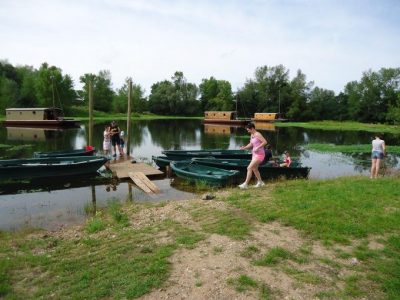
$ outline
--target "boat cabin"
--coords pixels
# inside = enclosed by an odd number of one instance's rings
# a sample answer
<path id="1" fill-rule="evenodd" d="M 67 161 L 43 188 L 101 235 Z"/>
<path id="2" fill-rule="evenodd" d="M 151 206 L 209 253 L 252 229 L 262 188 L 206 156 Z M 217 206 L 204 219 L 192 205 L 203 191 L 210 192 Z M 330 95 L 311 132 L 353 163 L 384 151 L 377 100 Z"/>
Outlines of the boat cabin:
<path id="1" fill-rule="evenodd" d="M 207 111 L 206 110 L 204 119 L 210 119 L 227 120 L 235 120 L 237 117 L 237 113 L 234 111 Z"/>
<path id="2" fill-rule="evenodd" d="M 256 121 L 273 121 L 277 119 L 279 114 L 277 113 L 255 113 L 254 116 L 253 120 Z"/>
<path id="3" fill-rule="evenodd" d="M 63 117 L 62 109 L 57 108 L 10 108 L 6 110 L 6 119 L 7 121 L 38 120 L 36 121 L 43 120 L 57 120 Z"/>

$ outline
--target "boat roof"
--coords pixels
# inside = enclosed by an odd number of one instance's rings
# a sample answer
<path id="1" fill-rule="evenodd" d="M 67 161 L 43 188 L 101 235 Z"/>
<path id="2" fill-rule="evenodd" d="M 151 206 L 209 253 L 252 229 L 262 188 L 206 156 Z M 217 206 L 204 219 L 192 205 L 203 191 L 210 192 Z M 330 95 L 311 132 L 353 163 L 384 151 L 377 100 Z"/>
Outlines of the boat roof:
<path id="1" fill-rule="evenodd" d="M 31 111 L 36 110 L 36 111 L 53 110 L 58 110 L 62 111 L 61 110 L 60 108 L 48 107 L 46 108 L 7 108 L 6 111 Z"/>

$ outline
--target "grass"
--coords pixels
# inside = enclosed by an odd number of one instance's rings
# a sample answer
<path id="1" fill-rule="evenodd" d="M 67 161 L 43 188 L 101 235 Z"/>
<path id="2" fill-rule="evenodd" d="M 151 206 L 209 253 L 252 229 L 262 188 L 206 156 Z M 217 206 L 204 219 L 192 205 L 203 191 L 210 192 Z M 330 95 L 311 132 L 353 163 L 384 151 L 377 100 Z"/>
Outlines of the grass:
<path id="1" fill-rule="evenodd" d="M 362 123 L 350 121 L 314 121 L 310 122 L 281 122 L 273 123 L 278 127 L 298 127 L 314 129 L 332 130 L 355 131 L 364 131 L 378 133 L 391 133 L 398 134 L 400 131 L 400 126 L 395 125 L 379 124 Z"/>
<path id="2" fill-rule="evenodd" d="M 321 180 L 309 181 L 303 180 L 287 181 L 277 185 L 272 192 L 271 201 L 259 201 L 253 200 L 263 193 L 262 189 L 250 192 L 244 192 L 233 194 L 225 199 L 230 203 L 246 211 L 262 222 L 279 219 L 286 225 L 292 226 L 315 238 L 330 242 L 349 243 L 350 239 L 367 237 L 369 235 L 393 231 L 400 227 L 400 204 L 398 200 L 400 196 L 399 178 L 384 178 L 372 181 L 368 178 L 362 177 L 351 177 L 325 181 Z"/>
<path id="3" fill-rule="evenodd" d="M 215 234 L 224 236 L 243 246 L 231 260 L 247 261 L 250 269 L 259 269 L 254 274 L 239 268 L 235 272 L 239 275 L 228 278 L 228 284 L 239 293 L 257 294 L 260 299 L 283 298 L 287 295 L 276 289 L 273 290 L 256 275 L 268 272 L 290 278 L 294 287 L 302 288 L 306 285 L 314 285 L 315 291 L 314 296 L 323 299 L 356 299 L 360 298 L 383 299 L 399 299 L 400 289 L 400 177 L 387 177 L 376 180 L 360 177 L 350 177 L 331 180 L 301 180 L 276 182 L 262 188 L 249 190 L 227 189 L 217 196 L 217 200 L 182 204 L 177 209 L 186 213 L 191 217 L 190 222 L 181 223 L 164 216 L 159 219 L 153 217 L 139 227 L 132 225 L 144 209 L 151 208 L 157 210 L 170 204 L 165 203 L 153 205 L 122 203 L 117 199 L 111 199 L 107 208 L 96 212 L 81 229 L 73 230 L 67 235 L 42 231 L 0 232 L 0 298 L 11 299 L 56 298 L 90 299 L 105 298 L 137 298 L 165 285 L 171 273 L 170 257 L 179 250 L 192 251 L 200 242 Z M 267 223 L 271 221 L 297 229 L 302 239 L 301 244 L 295 248 L 254 240 L 253 232 L 259 229 L 259 222 Z M 230 245 L 221 245 L 210 247 L 211 258 L 221 259 L 227 255 Z M 329 252 L 316 257 L 313 247 L 316 241 L 321 242 Z M 204 287 L 207 279 L 194 272 L 194 287 Z M 283 227 L 276 235 L 284 240 L 285 231 Z M 378 241 L 381 247 L 371 247 L 370 241 Z M 350 264 L 355 258 L 356 264 Z"/>
<path id="4" fill-rule="evenodd" d="M 308 149 L 313 150 L 321 152 L 331 152 L 352 153 L 370 153 L 371 151 L 371 144 L 346 145 L 324 144 L 312 143 L 314 144 L 310 144 L 306 145 L 307 150 Z M 400 146 L 395 146 L 389 145 L 386 147 L 387 153 L 394 154 L 400 154 Z"/>

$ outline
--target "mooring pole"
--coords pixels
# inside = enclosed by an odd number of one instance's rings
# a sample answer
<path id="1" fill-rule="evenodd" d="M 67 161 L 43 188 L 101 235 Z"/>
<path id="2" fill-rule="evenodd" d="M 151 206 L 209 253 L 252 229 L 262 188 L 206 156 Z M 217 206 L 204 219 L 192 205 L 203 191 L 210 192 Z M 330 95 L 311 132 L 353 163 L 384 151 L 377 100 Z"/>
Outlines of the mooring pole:
<path id="1" fill-rule="evenodd" d="M 89 80 L 88 90 L 89 102 L 89 146 L 93 146 L 93 84 L 92 80 Z"/>
<path id="2" fill-rule="evenodd" d="M 131 126 L 131 114 L 132 106 L 131 108 L 132 98 L 132 80 L 130 77 L 128 80 L 128 90 L 127 109 L 127 137 L 126 146 L 127 144 L 126 152 L 129 157 L 130 155 L 130 150 Z"/>

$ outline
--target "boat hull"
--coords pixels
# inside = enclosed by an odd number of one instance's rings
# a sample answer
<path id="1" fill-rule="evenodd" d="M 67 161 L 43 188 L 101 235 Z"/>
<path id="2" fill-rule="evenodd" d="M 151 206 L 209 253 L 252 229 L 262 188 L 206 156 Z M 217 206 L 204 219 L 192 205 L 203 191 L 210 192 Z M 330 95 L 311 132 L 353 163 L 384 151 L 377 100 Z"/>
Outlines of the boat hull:
<path id="1" fill-rule="evenodd" d="M 96 150 L 96 149 L 92 147 L 93 148 L 87 149 L 65 150 L 60 151 L 46 152 L 35 152 L 34 155 L 35 158 L 57 157 L 65 157 L 84 156 L 92 156 Z"/>
<path id="2" fill-rule="evenodd" d="M 94 174 L 108 159 L 104 157 L 98 157 L 67 157 L 45 158 L 20 159 L 0 160 L 0 180 L 4 181 L 10 179 L 14 180 L 25 179 L 50 178 L 57 177 L 64 177 L 90 174 Z"/>
<path id="3" fill-rule="evenodd" d="M 280 167 L 272 162 L 268 162 L 265 164 L 260 165 L 258 169 L 263 179 L 275 179 L 283 177 L 287 179 L 300 178 L 308 178 L 309 174 L 311 168 L 307 167 L 302 167 L 300 163 L 292 163 L 291 167 Z M 245 177 L 247 173 L 247 167 L 250 161 L 249 160 L 231 159 L 217 159 L 199 158 L 195 158 L 191 160 L 196 164 L 229 170 L 234 170 L 239 171 L 241 177 Z"/>
<path id="4" fill-rule="evenodd" d="M 230 150 L 214 149 L 209 150 L 166 150 L 162 152 L 168 159 L 175 160 L 189 160 L 192 158 L 201 157 L 205 158 L 206 157 L 222 158 L 227 159 L 227 158 L 246 159 L 251 159 L 251 152 L 244 150 Z"/>
<path id="5" fill-rule="evenodd" d="M 191 182 L 201 182 L 213 186 L 224 186 L 238 182 L 237 181 L 239 172 L 232 170 L 227 170 L 194 164 L 191 163 L 191 161 L 172 161 L 170 164 L 172 170 L 178 177 L 182 178 Z"/>
<path id="6" fill-rule="evenodd" d="M 165 169 L 168 165 L 169 167 L 170 163 L 172 160 L 165 156 L 152 156 L 152 159 L 160 169 Z"/>

